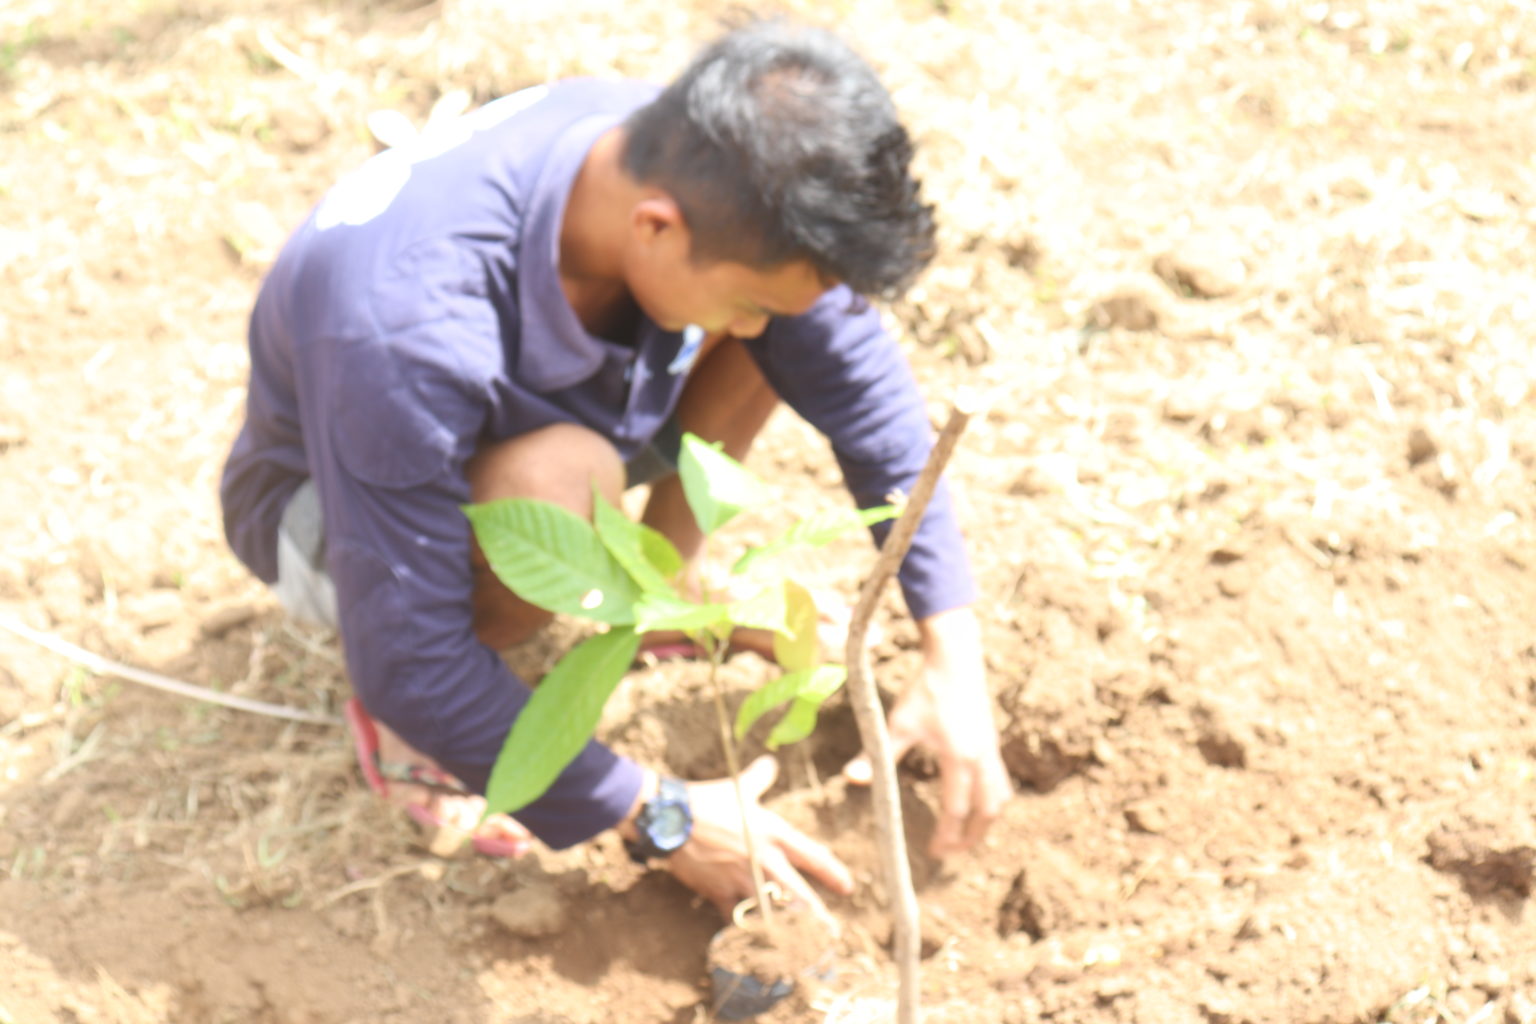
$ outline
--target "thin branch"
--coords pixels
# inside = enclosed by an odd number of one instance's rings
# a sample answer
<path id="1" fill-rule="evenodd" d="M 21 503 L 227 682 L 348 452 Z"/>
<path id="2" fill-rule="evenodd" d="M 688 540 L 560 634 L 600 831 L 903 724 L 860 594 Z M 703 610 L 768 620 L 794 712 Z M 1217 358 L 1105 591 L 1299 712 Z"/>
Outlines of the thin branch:
<path id="1" fill-rule="evenodd" d="M 422 871 L 424 867 L 436 863 L 431 861 L 419 861 L 393 867 L 382 872 L 378 875 L 352 882 L 333 891 L 316 902 L 314 906 L 316 910 L 323 909 L 350 895 L 377 888 L 394 879 Z"/>
<path id="2" fill-rule="evenodd" d="M 724 655 L 724 643 L 706 633 L 703 638 L 709 654 L 709 676 L 723 749 L 738 805 L 741 825 L 757 902 L 765 929 L 769 934 L 773 933 L 774 923 L 772 897 L 768 890 L 751 826 L 747 800 L 743 785 L 740 766 L 725 700 L 723 685 L 718 676 L 718 671 Z"/>
<path id="3" fill-rule="evenodd" d="M 43 775 L 41 781 L 46 784 L 57 780 L 76 768 L 100 757 L 98 750 L 105 733 L 106 723 L 102 722 L 93 729 L 72 753 L 63 758 Z"/>
<path id="4" fill-rule="evenodd" d="M 268 25 L 260 25 L 256 30 L 256 38 L 261 47 L 274 62 L 307 82 L 312 82 L 319 76 L 312 62 L 301 56 L 284 43 Z"/>
<path id="5" fill-rule="evenodd" d="M 719 670 L 725 659 L 729 644 L 729 634 L 724 640 L 705 630 L 693 641 L 705 648 L 709 658 L 709 678 L 723 750 L 736 799 L 754 892 L 765 930 L 770 936 L 775 932 L 772 902 L 751 825 L 748 801 L 746 797 L 738 755 Z M 707 605 L 715 600 L 715 595 L 701 575 L 698 581 L 701 601 Z M 701 566 L 707 563 L 711 537 L 707 532 L 700 537 L 701 555 L 697 564 Z"/>
<path id="6" fill-rule="evenodd" d="M 265 716 L 316 725 L 339 726 L 343 724 L 338 717 L 265 702 L 224 693 L 173 679 L 163 675 L 110 660 L 76 646 L 49 634 L 34 630 L 8 617 L 0 617 L 0 627 L 98 674 L 113 676 L 176 695 Z"/>
<path id="7" fill-rule="evenodd" d="M 898 1024 L 916 1024 L 921 996 L 918 973 L 920 946 L 919 909 L 910 873 L 896 774 L 883 707 L 867 667 L 866 634 L 881 591 L 904 559 L 946 463 L 978 404 L 970 389 L 964 389 L 955 397 L 949 416 L 906 503 L 905 509 L 885 540 L 869 576 L 865 580 L 852 615 L 847 642 L 848 687 L 864 748 L 871 762 L 873 795 L 885 872 L 894 917 L 895 952 L 900 978 Z"/>

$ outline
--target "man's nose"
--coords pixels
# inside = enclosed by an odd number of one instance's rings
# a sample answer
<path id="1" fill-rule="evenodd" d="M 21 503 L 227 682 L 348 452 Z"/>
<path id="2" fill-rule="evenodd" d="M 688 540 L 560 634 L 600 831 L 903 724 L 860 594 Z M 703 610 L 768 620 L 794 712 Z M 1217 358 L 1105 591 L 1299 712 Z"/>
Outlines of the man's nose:
<path id="1" fill-rule="evenodd" d="M 729 333 L 734 337 L 742 339 L 749 339 L 758 337 L 767 327 L 770 317 L 763 314 L 756 314 L 752 315 L 744 315 L 733 320 L 728 329 Z"/>

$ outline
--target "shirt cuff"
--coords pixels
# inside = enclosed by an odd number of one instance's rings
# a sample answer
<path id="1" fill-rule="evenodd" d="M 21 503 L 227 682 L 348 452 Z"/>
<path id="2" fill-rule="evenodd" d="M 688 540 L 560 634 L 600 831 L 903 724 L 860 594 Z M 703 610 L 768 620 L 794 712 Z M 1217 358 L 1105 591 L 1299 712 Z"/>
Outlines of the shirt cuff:
<path id="1" fill-rule="evenodd" d="M 557 850 L 579 844 L 616 825 L 630 812 L 643 784 L 644 770 L 634 762 L 620 756 L 595 741 L 591 741 L 545 794 L 513 815 L 544 844 Z M 492 766 L 440 762 L 442 766 L 476 792 L 484 794 Z"/>

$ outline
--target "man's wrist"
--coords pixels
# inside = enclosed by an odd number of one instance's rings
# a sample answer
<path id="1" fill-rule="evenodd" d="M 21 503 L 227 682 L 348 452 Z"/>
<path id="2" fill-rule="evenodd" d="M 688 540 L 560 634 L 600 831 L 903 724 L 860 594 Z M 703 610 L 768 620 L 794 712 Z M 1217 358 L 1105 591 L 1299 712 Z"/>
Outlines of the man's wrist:
<path id="1" fill-rule="evenodd" d="M 631 859 L 640 864 L 646 864 L 669 857 L 687 843 L 691 836 L 694 822 L 688 789 L 685 783 L 673 777 L 663 777 L 657 783 L 655 795 L 644 801 L 635 817 L 627 823 L 629 835 L 624 837 L 624 845 Z"/>
<path id="2" fill-rule="evenodd" d="M 935 614 L 917 621 L 921 651 L 929 665 L 940 665 L 970 659 L 980 664 L 982 660 L 980 626 L 972 608 L 967 605 Z"/>
<path id="3" fill-rule="evenodd" d="M 641 783 L 627 813 L 613 827 L 624 841 L 633 841 L 639 838 L 639 833 L 635 825 L 635 821 L 646 803 L 656 795 L 659 789 L 660 777 L 654 770 L 644 768 Z"/>

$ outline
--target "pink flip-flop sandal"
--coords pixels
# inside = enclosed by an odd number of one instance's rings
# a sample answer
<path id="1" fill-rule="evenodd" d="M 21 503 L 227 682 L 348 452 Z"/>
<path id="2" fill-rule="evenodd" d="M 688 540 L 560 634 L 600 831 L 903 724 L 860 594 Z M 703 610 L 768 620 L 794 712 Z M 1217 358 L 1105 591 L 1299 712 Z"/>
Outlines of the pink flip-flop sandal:
<path id="1" fill-rule="evenodd" d="M 649 658 L 658 661 L 680 660 L 701 661 L 707 658 L 705 650 L 699 645 L 690 640 L 669 638 L 647 642 L 647 638 L 642 636 L 635 660 L 638 665 Z M 731 644 L 726 649 L 726 659 L 741 653 L 750 651 L 773 661 L 772 654 L 760 651 L 754 647 Z"/>
<path id="2" fill-rule="evenodd" d="M 415 785 L 437 792 L 455 795 L 472 795 L 460 780 L 434 766 L 386 761 L 381 758 L 378 729 L 357 698 L 353 696 L 345 704 L 344 715 L 350 731 L 359 768 L 370 790 L 380 797 L 388 799 L 390 782 Z M 489 857 L 510 858 L 520 856 L 530 848 L 530 841 L 476 834 L 471 841 L 476 852 Z M 413 804 L 405 806 L 409 816 L 424 827 L 435 829 L 448 825 L 426 805 Z"/>

